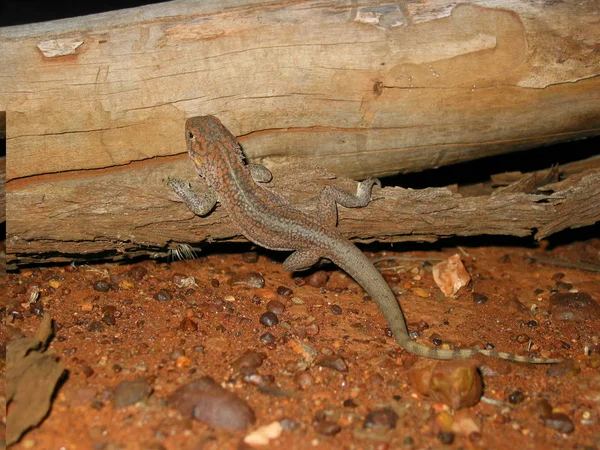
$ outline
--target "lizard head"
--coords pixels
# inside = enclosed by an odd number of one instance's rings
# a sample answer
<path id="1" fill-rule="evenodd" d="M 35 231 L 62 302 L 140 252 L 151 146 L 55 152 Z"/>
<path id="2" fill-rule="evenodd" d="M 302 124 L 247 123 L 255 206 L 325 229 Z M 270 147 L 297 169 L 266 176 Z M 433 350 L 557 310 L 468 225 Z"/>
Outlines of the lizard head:
<path id="1" fill-rule="evenodd" d="M 185 135 L 188 152 L 190 158 L 194 164 L 199 174 L 204 177 L 206 167 L 219 164 L 219 159 L 223 158 L 223 155 L 229 153 L 232 149 L 243 158 L 235 137 L 231 133 L 216 117 L 208 115 L 189 118 L 186 122 L 185 129 Z"/>

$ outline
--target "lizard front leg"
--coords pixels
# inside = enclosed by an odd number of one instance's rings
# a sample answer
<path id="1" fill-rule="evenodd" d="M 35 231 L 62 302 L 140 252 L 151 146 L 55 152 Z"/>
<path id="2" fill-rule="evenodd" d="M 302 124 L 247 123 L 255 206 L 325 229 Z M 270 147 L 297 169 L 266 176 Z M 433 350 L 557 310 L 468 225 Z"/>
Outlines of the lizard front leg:
<path id="1" fill-rule="evenodd" d="M 245 165 L 250 173 L 254 181 L 261 183 L 269 183 L 272 179 L 272 173 L 264 166 L 260 164 L 253 163 Z"/>
<path id="2" fill-rule="evenodd" d="M 193 213 L 199 216 L 206 216 L 214 208 L 218 200 L 216 193 L 211 188 L 201 197 L 199 196 L 193 191 L 188 183 L 182 180 L 175 178 L 168 178 L 167 183 L 173 190 L 186 204 Z"/>
<path id="3" fill-rule="evenodd" d="M 337 203 L 348 208 L 365 207 L 371 202 L 371 193 L 372 189 L 375 184 L 381 187 L 381 182 L 375 178 L 369 178 L 359 183 L 356 194 L 352 194 L 334 186 L 326 186 L 321 193 L 319 201 L 319 208 L 320 218 L 326 226 L 335 227 L 337 224 L 338 215 L 337 214 Z"/>

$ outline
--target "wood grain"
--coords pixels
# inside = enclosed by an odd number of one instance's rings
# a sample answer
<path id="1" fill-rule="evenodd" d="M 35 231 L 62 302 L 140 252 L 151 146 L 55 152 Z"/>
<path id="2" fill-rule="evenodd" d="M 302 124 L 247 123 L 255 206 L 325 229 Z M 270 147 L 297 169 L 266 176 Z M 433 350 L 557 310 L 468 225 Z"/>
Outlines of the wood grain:
<path id="1" fill-rule="evenodd" d="M 18 200 L 9 204 L 8 229 L 24 231 L 18 234 L 9 232 L 9 260 L 23 263 L 42 260 L 67 261 L 84 260 L 88 258 L 123 258 L 165 250 L 181 243 L 190 243 L 244 240 L 224 210 L 219 206 L 206 218 L 195 217 L 168 188 L 163 179 L 165 172 L 191 181 L 200 193 L 205 187 L 195 175 L 188 161 L 176 159 L 166 162 L 140 163 L 126 184 L 120 181 L 123 167 L 110 172 L 98 171 L 96 176 L 47 177 L 40 183 L 22 183 L 18 189 Z M 600 168 L 575 174 L 561 182 L 540 187 L 532 192 L 518 192 L 513 189 L 499 189 L 489 196 L 466 197 L 445 188 L 432 188 L 417 190 L 390 187 L 374 191 L 375 200 L 367 208 L 353 209 L 339 208 L 339 227 L 348 238 L 362 242 L 432 241 L 449 236 L 501 235 L 545 237 L 564 229 L 590 225 L 600 220 Z M 269 186 L 289 199 L 291 203 L 314 214 L 319 194 L 324 186 L 332 184 L 350 191 L 356 190 L 356 183 L 348 179 L 336 179 L 322 168 L 304 164 L 287 163 L 271 167 L 275 178 Z"/>
<path id="2" fill-rule="evenodd" d="M 52 22 L 0 29 L 0 47 L 3 57 L 0 109 L 8 111 L 8 149 L 12 153 L 7 174 L 8 180 L 39 175 L 115 167 L 183 152 L 181 130 L 186 116 L 215 114 L 241 139 L 250 160 L 278 163 L 298 159 L 313 161 L 343 177 L 360 178 L 420 170 L 600 133 L 600 59 L 595 1 L 536 2 L 524 1 L 473 1 L 468 5 L 442 0 L 391 3 L 346 1 L 326 3 L 310 1 L 253 2 L 237 0 L 225 2 L 175 2 Z M 63 57 L 40 50 L 61 45 L 68 51 Z"/>
<path id="3" fill-rule="evenodd" d="M 130 254 L 149 247 L 162 248 L 169 243 L 232 238 L 238 235 L 219 210 L 209 219 L 195 219 L 171 198 L 161 179 L 187 173 L 182 126 L 188 116 L 216 114 L 239 138 L 250 161 L 263 163 L 286 177 L 283 193 L 302 203 L 323 185 L 319 169 L 299 169 L 315 163 L 340 177 L 340 184 L 353 186 L 348 180 L 422 170 L 572 139 L 600 134 L 600 54 L 598 50 L 597 1 L 550 2 L 483 0 L 458 5 L 450 0 L 385 3 L 370 1 L 327 2 L 230 0 L 222 2 L 179 1 L 72 19 L 0 29 L 1 68 L 0 109 L 7 111 L 7 251 L 14 258 L 54 257 L 65 260 L 116 249 Z M 453 234 L 468 235 L 483 232 L 525 235 L 538 228 L 540 237 L 558 229 L 589 222 L 596 214 L 573 209 L 584 216 L 564 220 L 562 215 L 590 191 L 590 174 L 578 181 L 585 188 L 568 192 L 575 198 L 559 203 L 554 196 L 537 205 L 537 197 L 521 196 L 476 201 L 456 198 L 450 191 L 430 190 L 416 192 L 384 189 L 385 200 L 375 202 L 367 212 L 342 212 L 341 227 L 350 236 L 365 240 L 429 240 Z M 471 221 L 489 214 L 494 225 L 476 227 Z M 509 222 L 493 215 L 496 210 L 515 218 Z M 518 214 L 519 208 L 529 209 L 527 217 Z"/>

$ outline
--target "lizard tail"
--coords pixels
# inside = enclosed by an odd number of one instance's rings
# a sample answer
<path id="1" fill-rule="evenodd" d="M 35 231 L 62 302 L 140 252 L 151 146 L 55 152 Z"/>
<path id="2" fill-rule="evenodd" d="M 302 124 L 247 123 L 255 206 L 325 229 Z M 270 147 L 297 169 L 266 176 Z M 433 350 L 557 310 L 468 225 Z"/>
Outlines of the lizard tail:
<path id="1" fill-rule="evenodd" d="M 401 347 L 408 352 L 416 355 L 433 359 L 448 360 L 467 359 L 479 354 L 486 356 L 498 358 L 516 362 L 532 363 L 539 364 L 544 364 L 559 363 L 561 359 L 546 358 L 531 356 L 523 356 L 510 353 L 492 350 L 478 349 L 457 349 L 451 350 L 428 347 L 420 343 L 415 342 L 409 339 L 400 340 L 396 339 Z"/>
<path id="2" fill-rule="evenodd" d="M 556 359 L 528 356 L 522 356 L 510 353 L 483 349 L 461 349 L 451 350 L 434 348 L 412 341 L 409 335 L 405 320 L 395 295 L 380 273 L 360 250 L 349 242 L 344 248 L 327 257 L 351 276 L 354 280 L 360 284 L 376 303 L 386 319 L 393 335 L 398 344 L 408 352 L 420 356 L 433 359 L 447 360 L 466 359 L 479 354 L 517 362 L 521 362 L 542 364 L 557 363 L 562 359 Z"/>

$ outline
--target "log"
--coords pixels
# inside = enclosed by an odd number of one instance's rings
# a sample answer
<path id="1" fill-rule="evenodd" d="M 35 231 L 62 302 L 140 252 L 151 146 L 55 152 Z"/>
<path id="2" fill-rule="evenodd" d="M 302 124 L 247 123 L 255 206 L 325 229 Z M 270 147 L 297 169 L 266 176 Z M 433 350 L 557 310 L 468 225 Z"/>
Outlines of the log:
<path id="1" fill-rule="evenodd" d="M 4 222 L 5 220 L 6 205 L 5 201 L 6 199 L 5 195 L 6 187 L 5 181 L 6 171 L 6 160 L 4 155 L 6 134 L 6 115 L 5 111 L 0 111 L 0 145 L 2 145 L 2 148 L 0 152 L 0 222 Z"/>
<path id="2" fill-rule="evenodd" d="M 0 157 L 0 223 L 5 222 L 6 218 L 6 195 L 5 191 L 6 187 L 5 183 L 2 181 L 5 179 L 6 167 L 6 157 Z M 4 240 L 4 236 L 0 239 L 0 240 Z"/>
<path id="3" fill-rule="evenodd" d="M 354 2 L 292 2 L 266 3 L 232 0 L 223 2 L 174 2 L 66 20 L 0 29 L 0 50 L 3 56 L 0 108 L 7 111 L 7 246 L 10 257 L 27 261 L 43 256 L 61 260 L 118 249 L 133 255 L 139 249 L 162 248 L 170 242 L 194 242 L 206 239 L 230 239 L 238 235 L 231 225 L 220 226 L 222 211 L 208 219 L 194 219 L 171 196 L 161 179 L 189 174 L 182 134 L 184 119 L 193 115 L 216 114 L 239 138 L 250 161 L 265 164 L 301 191 L 282 191 L 302 205 L 335 172 L 340 185 L 353 186 L 346 177 L 353 179 L 415 171 L 557 142 L 600 134 L 600 56 L 594 47 L 598 34 L 592 2 L 552 2 L 476 1 L 457 6 L 449 0 L 400 3 Z M 342 213 L 342 231 L 361 240 L 430 240 L 452 234 L 483 232 L 483 228 L 461 230 L 463 207 L 454 210 L 456 230 L 428 226 L 420 201 L 392 189 L 366 212 L 372 217 L 375 206 L 384 208 L 381 217 L 387 225 L 378 230 L 358 211 Z M 497 225 L 491 232 L 529 234 L 537 216 L 512 229 Z M 435 191 L 422 198 L 448 200 L 456 193 Z M 593 214 L 565 221 L 565 227 L 588 223 Z M 587 184 L 593 173 L 581 179 L 578 193 L 592 191 Z M 315 163 L 326 169 L 297 169 L 300 163 Z M 417 223 L 408 228 L 403 225 L 412 213 Z M 392 214 L 390 204 L 400 209 Z"/>
<path id="4" fill-rule="evenodd" d="M 18 186 L 19 199 L 10 203 L 9 228 L 24 230 L 20 235 L 10 233 L 8 242 L 9 258 L 12 262 L 27 263 L 39 261 L 73 261 L 97 258 L 121 259 L 173 247 L 180 243 L 189 243 L 245 240 L 220 205 L 206 218 L 195 217 L 164 183 L 164 172 L 156 170 L 156 166 L 166 167 L 167 173 L 182 173 L 183 178 L 191 179 L 195 189 L 200 193 L 206 188 L 194 173 L 190 164 L 175 160 L 171 162 L 147 162 L 133 172 L 137 176 L 128 178 L 128 184 L 116 183 L 122 179 L 120 171 L 96 175 L 93 183 L 83 186 L 77 175 L 70 178 Z M 361 242 L 434 241 L 440 237 L 490 234 L 520 236 L 536 235 L 537 240 L 564 229 L 590 225 L 600 220 L 600 167 L 575 174 L 562 181 L 538 186 L 537 180 L 545 180 L 547 176 L 534 173 L 524 176 L 535 180 L 515 181 L 509 186 L 496 189 L 492 195 L 467 197 L 446 188 L 432 188 L 417 190 L 389 187 L 374 190 L 375 200 L 366 208 L 351 209 L 339 208 L 339 228 L 348 238 Z M 356 189 L 356 182 L 348 179 L 334 179 L 334 175 L 315 165 L 285 163 L 271 167 L 274 177 L 270 187 L 287 197 L 291 203 L 314 214 L 319 194 L 325 185 L 335 185 L 349 191 Z"/>
<path id="5" fill-rule="evenodd" d="M 421 170 L 600 133 L 600 55 L 598 51 L 597 2 L 533 2 L 505 0 L 481 0 L 459 5 L 450 0 L 393 3 L 368 2 L 263 2 L 232 0 L 221 2 L 180 1 L 52 22 L 0 29 L 0 49 L 3 56 L 0 110 L 8 111 L 8 146 L 13 155 L 8 168 L 8 180 L 68 172 L 127 166 L 131 163 L 183 153 L 181 126 L 187 116 L 215 114 L 239 137 L 251 161 L 280 163 L 295 159 L 313 161 L 335 173 L 355 179 Z"/>

